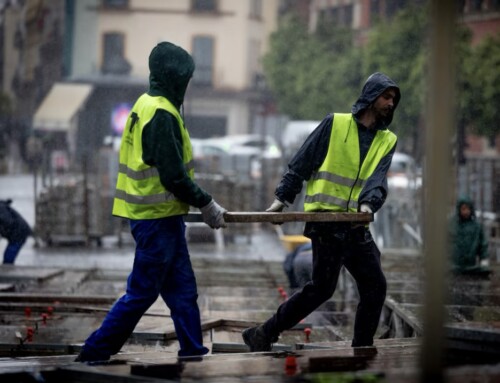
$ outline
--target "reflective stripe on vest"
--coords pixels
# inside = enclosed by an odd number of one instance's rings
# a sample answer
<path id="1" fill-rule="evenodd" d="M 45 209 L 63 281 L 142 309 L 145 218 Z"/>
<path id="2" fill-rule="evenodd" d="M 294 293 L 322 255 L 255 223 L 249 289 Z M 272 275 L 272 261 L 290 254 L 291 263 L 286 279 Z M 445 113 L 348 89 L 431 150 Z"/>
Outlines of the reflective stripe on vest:
<path id="1" fill-rule="evenodd" d="M 164 109 L 175 117 L 180 128 L 183 142 L 183 160 L 186 171 L 191 178 L 194 174 L 191 145 L 189 135 L 185 128 L 181 117 L 177 109 L 164 97 L 154 97 L 144 94 L 137 100 L 130 114 L 123 133 L 120 151 L 120 159 L 116 189 L 113 207 L 113 215 L 134 219 L 152 219 L 184 214 L 188 212 L 189 208 L 187 204 L 177 200 L 173 194 L 164 188 L 160 180 L 158 170 L 144 163 L 142 156 L 142 135 L 144 127 L 151 121 L 157 109 Z"/>
<path id="2" fill-rule="evenodd" d="M 358 208 L 358 198 L 367 180 L 373 173 L 381 160 L 394 146 L 397 139 L 395 135 L 388 130 L 377 131 L 372 143 L 362 164 L 358 163 L 360 158 L 358 128 L 356 123 L 351 114 L 334 114 L 332 129 L 328 151 L 324 161 L 318 170 L 312 175 L 307 184 L 307 189 L 304 204 L 304 211 L 316 211 L 320 210 L 356 212 Z"/>
<path id="3" fill-rule="evenodd" d="M 119 164 L 119 173 L 126 173 L 127 177 L 135 180 L 142 180 L 148 178 L 155 177 L 159 176 L 158 169 L 151 167 L 151 168 L 139 171 L 136 171 L 127 167 L 125 164 Z M 193 161 L 188 162 L 190 163 L 184 164 L 187 171 L 194 169 Z"/>

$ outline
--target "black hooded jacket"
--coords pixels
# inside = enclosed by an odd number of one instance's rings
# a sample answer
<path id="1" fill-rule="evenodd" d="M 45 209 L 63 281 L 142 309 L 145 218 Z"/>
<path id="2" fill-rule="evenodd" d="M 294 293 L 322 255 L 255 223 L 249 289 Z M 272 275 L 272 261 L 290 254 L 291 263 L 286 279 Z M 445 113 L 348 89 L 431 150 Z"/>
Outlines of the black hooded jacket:
<path id="1" fill-rule="evenodd" d="M 171 192 L 180 200 L 194 207 L 202 207 L 208 204 L 212 198 L 191 179 L 185 169 L 183 161 L 183 141 L 177 120 L 173 115 L 159 108 L 152 119 L 144 128 L 142 137 L 143 153 L 143 159 L 146 164 L 156 167 L 159 173 L 161 182 L 165 188 Z M 169 100 L 178 110 L 183 103 L 186 90 L 195 68 L 194 60 L 185 50 L 173 44 L 166 42 L 161 42 L 153 49 L 149 57 L 149 64 L 150 74 L 149 78 L 150 88 L 148 92 L 149 96 L 162 96 Z"/>
<path id="2" fill-rule="evenodd" d="M 9 242 L 20 243 L 25 241 L 28 236 L 32 235 L 32 229 L 22 216 L 14 209 L 10 206 L 12 201 L 10 200 L 0 200 L 0 237 L 6 238 Z"/>
<path id="3" fill-rule="evenodd" d="M 288 164 L 288 169 L 277 188 L 275 194 L 279 201 L 293 203 L 297 194 L 301 192 L 304 181 L 309 179 L 325 160 L 328 151 L 334 114 L 328 114 L 313 132 L 309 136 L 295 155 Z M 395 82 L 385 75 L 377 72 L 371 75 L 366 81 L 360 96 L 353 106 L 351 111 L 357 124 L 360 149 L 360 163 L 364 160 L 373 140 L 377 130 L 386 130 L 392 121 L 392 114 L 384 120 L 380 120 L 374 129 L 368 129 L 359 122 L 358 118 L 363 110 L 367 109 L 386 89 L 391 88 L 396 89 L 396 96 L 394 100 L 394 112 L 400 100 L 400 91 Z M 374 172 L 367 181 L 358 199 L 359 206 L 364 203 L 369 205 L 374 213 L 378 211 L 385 201 L 388 192 L 388 188 L 386 175 L 391 163 L 396 146 L 380 161 Z M 305 235 L 310 234 L 325 224 L 306 224 Z"/>

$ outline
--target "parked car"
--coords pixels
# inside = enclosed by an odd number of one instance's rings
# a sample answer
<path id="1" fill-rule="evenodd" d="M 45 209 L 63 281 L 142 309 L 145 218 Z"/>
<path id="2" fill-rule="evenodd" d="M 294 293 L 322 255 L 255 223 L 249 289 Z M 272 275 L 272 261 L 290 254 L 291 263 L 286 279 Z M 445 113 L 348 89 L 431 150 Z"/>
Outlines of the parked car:
<path id="1" fill-rule="evenodd" d="M 241 135 L 231 135 L 208 139 L 205 140 L 204 145 L 214 148 L 218 148 L 229 154 L 240 154 L 243 148 L 245 154 L 252 154 L 266 158 L 281 158 L 281 151 L 277 143 L 274 138 L 268 135 L 264 136 L 256 134 L 243 134 Z"/>
<path id="2" fill-rule="evenodd" d="M 205 139 L 192 139 L 193 155 L 195 162 L 195 167 L 198 172 L 219 173 L 225 175 L 231 175 L 243 179 L 256 179 L 261 177 L 263 161 L 271 161 L 278 162 L 281 158 L 281 152 L 275 140 L 270 136 L 263 137 L 255 134 L 249 134 L 247 135 L 236 135 Z"/>
<path id="3" fill-rule="evenodd" d="M 387 176 L 389 188 L 393 193 L 396 190 L 415 190 L 419 188 L 421 183 L 419 173 L 416 162 L 413 157 L 407 154 L 399 152 L 395 152 L 393 156 L 392 162 L 389 170 Z"/>

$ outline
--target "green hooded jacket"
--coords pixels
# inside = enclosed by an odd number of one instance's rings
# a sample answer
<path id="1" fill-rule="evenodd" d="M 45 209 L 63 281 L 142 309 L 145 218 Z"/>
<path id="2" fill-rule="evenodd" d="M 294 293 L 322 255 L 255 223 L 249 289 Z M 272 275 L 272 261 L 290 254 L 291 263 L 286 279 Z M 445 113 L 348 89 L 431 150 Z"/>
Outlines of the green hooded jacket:
<path id="1" fill-rule="evenodd" d="M 457 271 L 465 271 L 477 267 L 477 259 L 482 260 L 488 258 L 488 242 L 481 223 L 476 220 L 474 205 L 471 199 L 464 197 L 460 197 L 456 204 L 456 211 L 449 224 L 452 258 L 453 269 Z M 460 205 L 467 204 L 471 210 L 470 218 L 466 219 L 460 216 Z"/>
<path id="2" fill-rule="evenodd" d="M 158 109 L 149 124 L 144 127 L 142 139 L 143 151 L 143 159 L 146 164 L 157 168 L 162 185 L 174 194 L 176 198 L 190 205 L 198 208 L 207 205 L 212 197 L 202 189 L 190 178 L 185 169 L 183 161 L 183 143 L 180 128 L 176 119 L 173 115 L 162 109 Z M 149 96 L 162 96 L 167 98 L 179 111 L 183 103 L 186 90 L 195 68 L 194 60 L 184 49 L 168 42 L 161 42 L 153 49 L 149 57 L 149 64 L 150 74 L 149 79 L 150 87 L 148 92 Z"/>

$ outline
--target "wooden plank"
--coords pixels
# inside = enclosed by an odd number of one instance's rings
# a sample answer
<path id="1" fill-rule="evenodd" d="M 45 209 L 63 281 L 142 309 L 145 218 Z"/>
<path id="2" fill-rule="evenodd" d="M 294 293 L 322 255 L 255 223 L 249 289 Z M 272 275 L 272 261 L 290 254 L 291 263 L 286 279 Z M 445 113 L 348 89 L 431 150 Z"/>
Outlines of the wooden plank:
<path id="1" fill-rule="evenodd" d="M 369 213 L 351 213 L 329 212 L 228 212 L 224 214 L 224 218 L 227 223 L 254 223 L 258 222 L 262 223 L 266 222 L 271 223 L 300 222 L 345 222 L 368 223 L 373 221 L 373 214 Z M 185 222 L 203 222 L 201 213 L 195 212 L 190 212 L 185 217 Z"/>
<path id="2" fill-rule="evenodd" d="M 116 296 L 89 296 L 69 295 L 47 294 L 23 293 L 10 293 L 4 292 L 0 294 L 0 302 L 7 302 L 11 301 L 18 302 L 48 302 L 54 304 L 55 302 L 64 303 L 103 304 L 111 304 L 115 302 L 117 298 Z"/>

